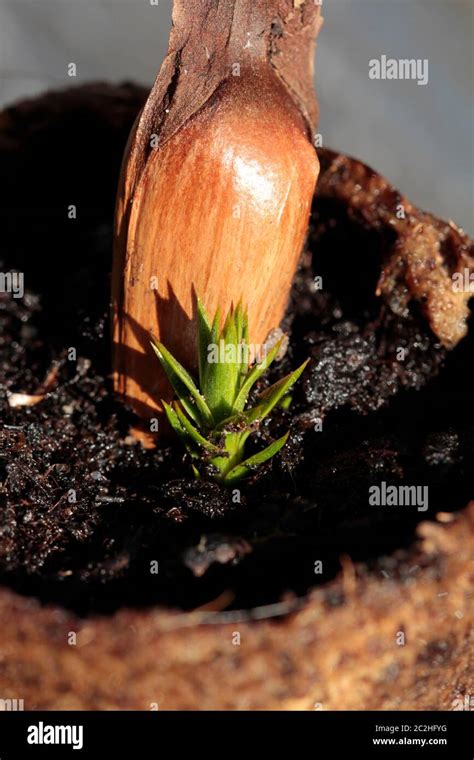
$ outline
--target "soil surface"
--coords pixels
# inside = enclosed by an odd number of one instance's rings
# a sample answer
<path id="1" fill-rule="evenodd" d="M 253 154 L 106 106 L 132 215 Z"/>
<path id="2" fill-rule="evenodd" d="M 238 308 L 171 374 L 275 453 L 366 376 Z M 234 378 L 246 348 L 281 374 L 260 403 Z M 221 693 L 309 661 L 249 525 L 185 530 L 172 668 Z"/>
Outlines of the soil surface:
<path id="1" fill-rule="evenodd" d="M 297 388 L 289 410 L 276 412 L 260 434 L 268 439 L 291 429 L 290 442 L 279 456 L 236 493 L 209 482 L 194 481 L 179 444 L 147 451 L 128 434 L 134 416 L 114 400 L 111 390 L 109 310 L 113 211 L 120 164 L 127 136 L 147 91 L 134 86 L 93 85 L 25 102 L 0 114 L 2 258 L 0 272 L 24 272 L 25 297 L 0 294 L 0 581 L 25 594 L 60 603 L 82 614 L 92 611 L 111 612 L 123 606 L 166 605 L 190 610 L 208 604 L 212 609 L 250 607 L 291 598 L 335 576 L 345 555 L 377 568 L 380 556 L 395 553 L 389 561 L 396 570 L 398 550 L 409 550 L 417 523 L 439 512 L 462 509 L 473 496 L 474 408 L 472 331 L 451 353 L 442 348 L 416 306 L 403 317 L 395 315 L 374 292 L 386 251 L 394 241 L 390 226 L 370 226 L 336 199 L 316 197 L 307 253 L 295 281 L 285 325 L 290 337 L 290 350 L 265 381 L 270 382 L 310 355 L 312 360 Z M 411 506 L 370 506 L 369 487 L 382 483 L 428 486 L 429 506 L 426 512 Z M 17 406 L 19 393 L 45 397 L 32 406 Z M 76 218 L 68 218 L 69 206 L 76 206 Z"/>

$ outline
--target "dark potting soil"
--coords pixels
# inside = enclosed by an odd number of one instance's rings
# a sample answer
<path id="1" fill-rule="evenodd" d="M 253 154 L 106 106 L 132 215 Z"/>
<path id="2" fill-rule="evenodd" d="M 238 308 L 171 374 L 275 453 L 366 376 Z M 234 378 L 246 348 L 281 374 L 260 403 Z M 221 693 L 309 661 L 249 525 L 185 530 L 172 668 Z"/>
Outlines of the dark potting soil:
<path id="1" fill-rule="evenodd" d="M 115 189 L 126 138 L 147 91 L 133 86 L 93 85 L 25 102 L 0 114 L 2 271 L 24 272 L 25 297 L 0 294 L 0 386 L 0 581 L 22 592 L 78 610 L 109 612 L 123 606 L 164 605 L 191 609 L 220 598 L 231 608 L 262 605 L 303 593 L 337 574 L 343 554 L 367 563 L 367 572 L 397 572 L 397 557 L 413 543 L 416 524 L 438 512 L 462 509 L 473 495 L 474 412 L 472 332 L 452 353 L 443 350 L 415 307 L 406 318 L 396 317 L 374 294 L 384 250 L 391 242 L 391 230 L 358 223 L 341 202 L 316 198 L 307 253 L 296 278 L 285 325 L 290 335 L 290 350 L 267 379 L 274 379 L 309 355 L 312 360 L 297 388 L 290 410 L 276 412 L 260 434 L 268 438 L 291 428 L 290 443 L 275 460 L 236 492 L 194 478 L 178 444 L 146 451 L 128 435 L 134 416 L 113 398 L 110 379 L 109 297 Z M 428 486 L 429 508 L 421 512 L 414 506 L 370 506 L 369 487 L 380 484 Z M 46 398 L 34 406 L 11 407 L 11 393 L 44 393 Z M 77 208 L 77 219 L 67 218 L 70 205 Z"/>

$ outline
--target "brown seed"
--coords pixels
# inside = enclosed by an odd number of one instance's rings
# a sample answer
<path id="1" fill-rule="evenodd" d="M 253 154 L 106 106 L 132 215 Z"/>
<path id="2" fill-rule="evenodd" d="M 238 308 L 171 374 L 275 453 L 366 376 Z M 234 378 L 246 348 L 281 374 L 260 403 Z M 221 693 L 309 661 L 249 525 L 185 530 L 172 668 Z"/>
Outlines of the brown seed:
<path id="1" fill-rule="evenodd" d="M 190 371 L 196 368 L 195 296 L 199 294 L 209 314 L 219 307 L 225 312 L 241 298 L 249 307 L 250 342 L 261 345 L 283 316 L 291 283 L 304 242 L 319 165 L 311 140 L 318 113 L 311 82 L 314 40 L 321 23 L 319 8 L 312 1 L 295 6 L 292 1 L 229 0 L 217 5 L 211 0 L 195 0 L 186 4 L 179 0 L 174 6 L 174 24 L 168 56 L 131 137 L 124 162 L 117 206 L 117 242 L 114 259 L 113 293 L 114 309 L 114 377 L 116 390 L 145 418 L 156 414 L 162 400 L 173 395 L 149 348 L 149 333 L 155 334 Z"/>

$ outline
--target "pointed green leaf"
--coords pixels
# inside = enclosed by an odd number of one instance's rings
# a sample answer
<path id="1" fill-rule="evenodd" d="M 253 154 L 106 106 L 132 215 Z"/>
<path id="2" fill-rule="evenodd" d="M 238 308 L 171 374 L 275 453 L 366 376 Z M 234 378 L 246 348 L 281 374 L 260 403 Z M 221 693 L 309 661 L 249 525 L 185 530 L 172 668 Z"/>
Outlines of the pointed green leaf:
<path id="1" fill-rule="evenodd" d="M 180 399 L 183 406 L 194 421 L 198 424 L 202 422 L 197 408 L 188 398 L 189 394 L 188 390 L 184 384 L 180 382 L 179 378 L 176 375 L 171 382 L 168 370 L 165 365 L 165 361 L 159 350 L 157 345 L 153 339 L 151 344 L 173 388 Z"/>
<path id="2" fill-rule="evenodd" d="M 153 340 L 152 346 L 171 384 L 183 406 L 194 421 L 199 425 L 203 424 L 207 427 L 211 427 L 215 424 L 213 418 L 208 406 L 196 386 L 191 376 L 160 342 Z M 189 394 L 195 403 L 190 403 Z"/>
<path id="3" fill-rule="evenodd" d="M 244 381 L 248 372 L 250 360 L 249 353 L 249 338 L 248 315 L 248 310 L 242 307 L 242 333 L 241 344 L 246 347 L 246 352 L 245 357 L 241 364 L 240 368 L 239 385 L 239 391 Z"/>
<path id="4" fill-rule="evenodd" d="M 238 326 L 236 323 L 236 311 L 230 311 L 228 317 L 226 326 L 224 332 L 224 338 L 225 346 L 231 346 L 231 361 L 226 363 L 228 370 L 228 383 L 229 395 L 225 398 L 231 408 L 237 392 L 237 386 L 239 378 L 240 368 L 240 358 L 241 347 L 239 346 L 238 331 Z"/>
<path id="5" fill-rule="evenodd" d="M 181 426 L 177 415 L 174 409 L 166 402 L 162 400 L 163 407 L 169 422 L 172 427 L 179 436 L 184 432 L 182 426 Z"/>
<path id="6" fill-rule="evenodd" d="M 194 457 L 198 456 L 198 450 L 197 450 L 185 429 L 181 425 L 176 411 L 166 402 L 162 401 L 167 418 L 171 426 L 183 443 L 189 454 Z"/>
<path id="7" fill-rule="evenodd" d="M 254 469 L 269 460 L 279 452 L 285 445 L 289 436 L 289 431 L 284 436 L 273 442 L 263 450 L 243 461 L 228 472 L 225 476 L 224 482 L 228 485 L 236 482 L 241 479 L 250 475 Z"/>
<path id="8" fill-rule="evenodd" d="M 248 315 L 248 309 L 246 308 L 244 309 L 243 310 L 243 321 L 242 338 L 244 342 L 248 343 L 249 341 L 249 336 Z"/>
<path id="9" fill-rule="evenodd" d="M 242 416 L 249 423 L 264 419 L 299 378 L 309 362 L 309 358 L 297 369 L 271 386 L 260 394 L 259 401 L 256 406 L 244 412 Z"/>
<path id="10" fill-rule="evenodd" d="M 213 453 L 219 453 L 219 448 L 213 444 L 204 437 L 199 432 L 188 419 L 182 410 L 178 402 L 175 402 L 174 406 L 174 410 L 182 427 L 197 445 Z"/>
<path id="11" fill-rule="evenodd" d="M 240 300 L 235 308 L 234 315 L 234 320 L 236 329 L 237 337 L 237 343 L 240 343 L 242 341 L 243 333 L 242 334 L 243 328 L 243 315 L 242 304 Z"/>
<path id="12" fill-rule="evenodd" d="M 250 358 L 249 356 L 248 335 L 248 317 L 247 312 L 244 308 L 240 299 L 235 311 L 235 320 L 237 336 L 237 348 L 239 360 L 238 365 L 238 370 L 236 392 L 236 396 L 239 394 L 241 387 L 247 376 Z"/>
<path id="13" fill-rule="evenodd" d="M 225 323 L 223 332 L 223 336 L 225 343 L 236 347 L 238 341 L 236 321 L 235 311 L 230 310 Z"/>
<path id="14" fill-rule="evenodd" d="M 209 355 L 203 375 L 203 392 L 207 403 L 213 415 L 215 421 L 218 422 L 232 413 L 238 378 L 239 367 L 238 362 L 237 335 L 233 312 L 229 311 L 217 348 L 217 355 L 213 357 Z"/>
<path id="15" fill-rule="evenodd" d="M 225 453 L 211 460 L 211 464 L 217 468 L 220 474 L 216 477 L 222 482 L 225 482 L 226 474 L 242 461 L 244 456 L 245 443 L 251 431 L 245 430 L 237 433 L 228 433 L 225 437 Z"/>
<path id="16" fill-rule="evenodd" d="M 208 349 L 211 342 L 211 334 L 212 328 L 207 313 L 203 304 L 199 298 L 197 301 L 198 325 L 198 350 L 199 372 L 199 377 L 200 387 L 203 387 L 204 370 L 207 362 L 208 354 Z"/>
<path id="17" fill-rule="evenodd" d="M 213 322 L 211 329 L 211 343 L 217 343 L 220 336 L 219 329 L 220 331 L 221 312 L 219 307 L 215 314 Z"/>
<path id="18" fill-rule="evenodd" d="M 249 372 L 245 380 L 242 384 L 233 406 L 235 411 L 239 412 L 243 411 L 249 394 L 252 387 L 272 363 L 281 347 L 284 336 L 282 336 L 271 350 L 267 352 L 260 363 L 256 363 Z"/>

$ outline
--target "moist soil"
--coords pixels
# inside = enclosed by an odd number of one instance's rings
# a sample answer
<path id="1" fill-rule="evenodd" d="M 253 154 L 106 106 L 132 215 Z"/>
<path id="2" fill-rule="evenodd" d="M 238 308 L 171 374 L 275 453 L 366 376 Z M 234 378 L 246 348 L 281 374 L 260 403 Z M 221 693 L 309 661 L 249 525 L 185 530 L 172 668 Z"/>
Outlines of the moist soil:
<path id="1" fill-rule="evenodd" d="M 290 409 L 277 411 L 259 434 L 265 441 L 291 430 L 290 442 L 276 459 L 233 492 L 211 482 L 194 480 L 182 449 L 171 440 L 148 451 L 129 434 L 136 418 L 114 398 L 111 385 L 109 305 L 115 190 L 128 133 L 147 93 L 134 85 L 111 86 L 96 84 L 20 103 L 0 114 L 2 257 L 0 271 L 24 272 L 25 295 L 0 294 L 0 581 L 22 593 L 65 606 L 81 614 L 154 605 L 191 609 L 249 608 L 299 596 L 336 575 L 345 556 L 365 564 L 365 573 L 396 572 L 413 544 L 417 523 L 439 512 L 462 509 L 473 496 L 474 411 L 472 331 L 451 353 L 442 348 L 415 306 L 405 318 L 394 315 L 374 293 L 384 255 L 392 241 L 392 230 L 356 221 L 342 202 L 316 197 L 307 249 L 295 280 L 284 326 L 289 335 L 289 350 L 262 384 L 273 381 L 310 355 L 311 362 L 295 391 Z M 429 508 L 419 512 L 415 506 L 370 506 L 369 488 L 384 481 L 388 484 L 428 486 Z M 12 407 L 12 392 L 46 396 L 36 405 Z M 76 207 L 76 218 L 68 218 L 71 204 Z"/>

